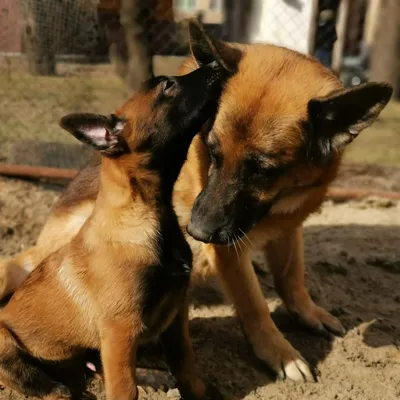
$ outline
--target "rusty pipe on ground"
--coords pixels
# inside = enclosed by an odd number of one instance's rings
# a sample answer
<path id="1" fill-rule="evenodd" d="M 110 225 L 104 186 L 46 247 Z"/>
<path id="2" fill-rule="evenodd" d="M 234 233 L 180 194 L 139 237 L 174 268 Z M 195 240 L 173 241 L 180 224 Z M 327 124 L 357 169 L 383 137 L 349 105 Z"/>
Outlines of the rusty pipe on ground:
<path id="1" fill-rule="evenodd" d="M 80 170 L 74 169 L 52 168 L 48 167 L 10 164 L 0 164 L 0 175 L 12 177 L 28 178 L 50 180 L 72 180 Z M 395 200 L 400 200 L 400 192 L 363 189 L 359 188 L 347 189 L 348 188 L 331 187 L 327 193 L 327 199 L 340 202 L 341 201 L 358 200 L 369 197 L 377 197 Z"/>
<path id="2" fill-rule="evenodd" d="M 50 179 L 71 180 L 75 177 L 79 170 L 73 169 L 54 168 L 48 167 L 36 166 L 22 165 L 10 164 L 6 164 L 0 163 L 0 175 L 3 175 L 11 177 L 32 178 L 37 179 Z"/>

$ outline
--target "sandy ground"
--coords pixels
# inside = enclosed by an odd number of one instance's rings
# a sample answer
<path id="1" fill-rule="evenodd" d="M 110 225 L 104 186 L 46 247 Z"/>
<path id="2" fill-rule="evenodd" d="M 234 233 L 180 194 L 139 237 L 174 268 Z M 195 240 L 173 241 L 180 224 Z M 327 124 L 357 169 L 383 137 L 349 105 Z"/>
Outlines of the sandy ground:
<path id="1" fill-rule="evenodd" d="M 274 317 L 287 337 L 320 372 L 319 383 L 298 384 L 290 382 L 276 382 L 254 358 L 243 336 L 231 306 L 225 303 L 216 283 L 196 290 L 191 311 L 191 332 L 198 359 L 198 365 L 201 375 L 219 387 L 226 399 L 254 399 L 295 400 L 299 399 L 388 400 L 400 399 L 400 203 L 370 199 L 364 201 L 339 204 L 326 202 L 320 212 L 310 217 L 306 224 L 305 237 L 308 285 L 315 300 L 337 315 L 349 331 L 344 338 L 331 341 L 311 335 L 291 320 L 284 310 L 274 290 L 267 268 L 262 266 L 259 275 L 268 303 L 274 311 Z M 0 178 L 0 252 L 2 256 L 12 254 L 33 244 L 59 191 L 56 187 Z M 386 170 L 363 167 L 349 167 L 344 170 L 337 185 L 369 187 L 376 189 L 400 189 L 400 173 L 397 169 Z M 168 391 L 169 382 L 156 388 L 144 385 L 140 389 L 141 399 L 165 400 L 173 397 L 174 391 Z M 163 365 L 157 349 L 144 350 L 140 361 L 142 365 Z M 100 399 L 104 399 L 101 383 L 94 381 L 90 389 Z M 7 389 L 1 388 L 0 399 L 23 399 Z"/>

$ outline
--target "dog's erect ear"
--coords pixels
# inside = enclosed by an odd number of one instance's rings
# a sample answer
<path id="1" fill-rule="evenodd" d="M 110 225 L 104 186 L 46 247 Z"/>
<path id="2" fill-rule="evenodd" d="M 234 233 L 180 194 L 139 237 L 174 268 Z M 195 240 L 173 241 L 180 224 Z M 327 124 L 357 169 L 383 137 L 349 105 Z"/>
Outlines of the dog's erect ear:
<path id="1" fill-rule="evenodd" d="M 121 134 L 124 128 L 126 121 L 114 115 L 107 116 L 95 114 L 83 113 L 79 113 L 75 114 L 70 114 L 63 117 L 60 122 L 61 127 L 68 131 L 79 140 L 90 145 L 104 154 L 110 156 L 117 156 L 127 151 L 128 147 Z"/>
<path id="2" fill-rule="evenodd" d="M 210 63 L 216 61 L 225 69 L 230 73 L 234 73 L 242 56 L 242 52 L 238 49 L 230 46 L 224 42 L 216 40 L 206 33 L 203 26 L 198 20 L 193 18 L 189 20 L 190 46 L 191 54 L 199 67 Z"/>
<path id="3" fill-rule="evenodd" d="M 309 143 L 310 158 L 321 161 L 328 161 L 335 153 L 344 149 L 346 145 L 353 141 L 358 135 L 363 130 L 369 126 L 374 122 L 390 100 L 393 90 L 389 84 L 371 82 L 352 88 L 338 90 L 325 97 L 312 99 L 308 104 L 309 128 L 309 132 L 307 139 Z"/>

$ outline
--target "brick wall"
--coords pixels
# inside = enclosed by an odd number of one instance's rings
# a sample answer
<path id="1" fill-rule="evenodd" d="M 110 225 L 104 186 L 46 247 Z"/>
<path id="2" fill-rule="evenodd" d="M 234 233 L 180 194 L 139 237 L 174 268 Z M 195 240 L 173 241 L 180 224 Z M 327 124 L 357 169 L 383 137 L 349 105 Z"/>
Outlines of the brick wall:
<path id="1" fill-rule="evenodd" d="M 10 52 L 17 53 L 21 51 L 21 28 L 20 21 L 19 0 L 0 0 L 0 52 Z"/>

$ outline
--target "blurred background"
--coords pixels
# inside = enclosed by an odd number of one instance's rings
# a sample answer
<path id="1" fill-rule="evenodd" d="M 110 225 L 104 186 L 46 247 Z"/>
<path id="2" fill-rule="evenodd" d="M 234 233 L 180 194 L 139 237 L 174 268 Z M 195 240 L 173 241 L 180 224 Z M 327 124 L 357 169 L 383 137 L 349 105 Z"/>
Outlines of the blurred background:
<path id="1" fill-rule="evenodd" d="M 353 86 L 369 80 L 384 80 L 396 87 L 396 98 L 399 94 L 400 68 L 400 2 L 396 0 L 256 0 L 249 1 L 229 0 L 0 0 L 0 162 L 4 164 L 30 165 L 63 168 L 79 168 L 86 161 L 88 149 L 83 147 L 58 127 L 58 121 L 64 114 L 80 111 L 87 111 L 108 113 L 121 104 L 138 85 L 151 74 L 174 74 L 183 58 L 188 52 L 187 32 L 183 19 L 197 16 L 214 37 L 228 41 L 273 43 L 313 55 L 340 76 L 346 86 Z M 347 155 L 349 161 L 382 164 L 398 164 L 400 160 L 400 105 L 394 100 L 385 111 L 380 121 L 358 139 L 356 145 L 351 147 Z"/>
<path id="2" fill-rule="evenodd" d="M 349 146 L 337 180 L 333 184 L 320 211 L 313 214 L 305 223 L 305 254 L 307 282 L 312 298 L 342 320 L 349 333 L 343 340 L 331 342 L 301 331 L 296 324 L 279 324 L 280 303 L 267 267 L 261 262 L 257 273 L 274 318 L 287 337 L 323 375 L 318 385 L 275 383 L 258 367 L 231 308 L 225 304 L 216 282 L 199 290 L 191 308 L 191 334 L 196 351 L 201 376 L 213 383 L 230 399 L 262 399 L 357 400 L 400 400 L 400 294 L 400 104 L 399 100 L 400 56 L 400 0 L 0 0 L 0 257 L 8 257 L 34 245 L 54 203 L 77 170 L 88 161 L 90 150 L 57 126 L 59 119 L 66 114 L 74 112 L 110 113 L 124 102 L 149 74 L 175 74 L 188 49 L 188 37 L 184 19 L 197 16 L 214 37 L 228 41 L 274 43 L 314 56 L 338 75 L 346 86 L 354 86 L 369 80 L 388 81 L 395 87 L 396 94 L 374 125 L 366 130 Z M 159 390 L 141 389 L 140 399 L 167 400 L 172 396 Z M 0 385 L 0 399 L 25 400 L 7 391 Z M 290 321 L 282 312 L 280 320 Z"/>

